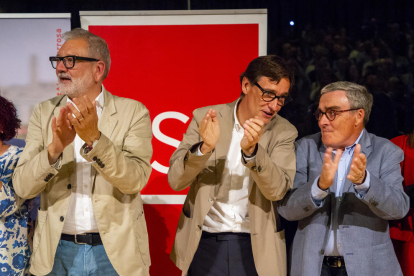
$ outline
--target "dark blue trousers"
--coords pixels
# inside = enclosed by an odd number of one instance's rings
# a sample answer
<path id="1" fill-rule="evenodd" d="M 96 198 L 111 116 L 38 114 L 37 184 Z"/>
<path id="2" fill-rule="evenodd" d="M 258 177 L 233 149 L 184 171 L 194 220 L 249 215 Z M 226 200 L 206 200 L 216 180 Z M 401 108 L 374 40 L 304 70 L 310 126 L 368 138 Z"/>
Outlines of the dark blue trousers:
<path id="1" fill-rule="evenodd" d="M 189 269 L 188 274 L 190 276 L 254 276 L 258 275 L 255 267 L 252 250 L 250 234 L 246 233 L 214 233 L 203 232 L 200 242 Z"/>

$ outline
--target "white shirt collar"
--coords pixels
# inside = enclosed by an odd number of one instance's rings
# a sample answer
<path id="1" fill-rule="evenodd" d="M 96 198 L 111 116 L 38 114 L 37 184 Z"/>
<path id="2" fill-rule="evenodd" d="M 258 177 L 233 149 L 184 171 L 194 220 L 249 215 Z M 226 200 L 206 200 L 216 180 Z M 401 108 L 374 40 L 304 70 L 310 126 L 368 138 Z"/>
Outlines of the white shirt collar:
<path id="1" fill-rule="evenodd" d="M 235 107 L 234 108 L 234 115 L 235 123 L 234 127 L 236 130 L 238 132 L 242 130 L 244 131 L 243 127 L 241 125 L 238 120 L 237 115 L 237 109 L 240 99 L 241 98 L 239 98 L 236 103 Z"/>

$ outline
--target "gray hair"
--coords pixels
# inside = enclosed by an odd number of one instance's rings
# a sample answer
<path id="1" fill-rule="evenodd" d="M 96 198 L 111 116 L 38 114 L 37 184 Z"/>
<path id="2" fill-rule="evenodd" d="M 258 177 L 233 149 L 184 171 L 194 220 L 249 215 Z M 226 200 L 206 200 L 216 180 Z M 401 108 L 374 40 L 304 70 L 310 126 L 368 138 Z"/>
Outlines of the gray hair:
<path id="1" fill-rule="evenodd" d="M 76 28 L 72 30 L 64 33 L 63 37 L 65 41 L 78 39 L 82 39 L 87 42 L 88 46 L 88 52 L 91 58 L 95 58 L 101 60 L 105 63 L 105 69 L 103 77 L 103 81 L 107 77 L 110 68 L 111 62 L 110 54 L 107 43 L 106 44 L 105 40 L 98 36 L 93 34 L 90 32 L 81 28 Z"/>
<path id="2" fill-rule="evenodd" d="M 359 108 L 364 110 L 365 114 L 363 122 L 365 127 L 367 125 L 371 111 L 373 103 L 373 97 L 368 91 L 365 87 L 355 83 L 343 81 L 339 81 L 326 85 L 321 91 L 321 95 L 331 92 L 336 91 L 345 91 L 347 97 L 350 104 L 351 109 Z"/>

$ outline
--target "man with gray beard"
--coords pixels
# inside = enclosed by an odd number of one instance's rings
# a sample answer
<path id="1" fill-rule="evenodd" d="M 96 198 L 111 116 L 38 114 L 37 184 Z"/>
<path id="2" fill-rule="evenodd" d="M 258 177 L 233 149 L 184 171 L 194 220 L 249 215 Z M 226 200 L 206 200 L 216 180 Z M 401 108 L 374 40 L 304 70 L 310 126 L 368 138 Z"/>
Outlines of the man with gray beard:
<path id="1" fill-rule="evenodd" d="M 152 136 L 149 113 L 145 106 L 134 100 L 117 97 L 108 92 L 102 85 L 103 80 L 107 77 L 111 61 L 108 46 L 102 38 L 82 29 L 75 29 L 64 34 L 65 42 L 56 56 L 49 58 L 56 71 L 62 95 L 41 103 L 36 106 L 29 123 L 26 145 L 14 174 L 13 179 L 16 193 L 23 198 L 32 198 L 41 193 L 41 201 L 34 238 L 34 248 L 32 256 L 30 273 L 36 275 L 149 275 L 150 262 L 147 231 L 140 192 L 147 182 L 151 171 L 150 161 L 152 154 L 151 140 Z"/>

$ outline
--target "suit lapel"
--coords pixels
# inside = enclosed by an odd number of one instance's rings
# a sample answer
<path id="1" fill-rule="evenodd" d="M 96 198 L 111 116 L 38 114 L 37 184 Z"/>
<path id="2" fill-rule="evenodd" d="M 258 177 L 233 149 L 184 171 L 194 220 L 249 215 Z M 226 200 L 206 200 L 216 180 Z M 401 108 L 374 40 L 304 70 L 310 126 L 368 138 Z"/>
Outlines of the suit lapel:
<path id="1" fill-rule="evenodd" d="M 98 128 L 103 134 L 109 138 L 112 136 L 114 129 L 117 124 L 118 120 L 113 116 L 117 111 L 115 106 L 114 97 L 111 93 L 110 93 L 104 88 L 103 87 L 104 99 L 104 106 L 101 117 L 98 123 Z"/>
<path id="2" fill-rule="evenodd" d="M 224 105 L 222 109 L 218 111 L 218 116 L 220 127 L 220 135 L 216 145 L 216 150 L 217 158 L 220 158 L 222 156 L 226 156 L 228 152 L 232 137 L 232 133 L 235 121 L 234 118 L 234 108 L 236 104 L 236 101 L 229 104 Z"/>

